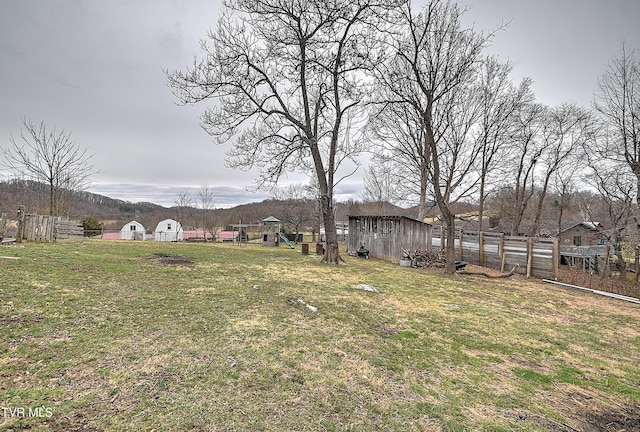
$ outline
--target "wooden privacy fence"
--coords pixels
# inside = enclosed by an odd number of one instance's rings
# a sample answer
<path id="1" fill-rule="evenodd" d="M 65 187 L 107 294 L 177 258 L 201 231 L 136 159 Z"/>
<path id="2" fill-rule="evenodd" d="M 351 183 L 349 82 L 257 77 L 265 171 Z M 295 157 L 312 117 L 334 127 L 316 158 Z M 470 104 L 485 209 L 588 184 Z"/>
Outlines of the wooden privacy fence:
<path id="1" fill-rule="evenodd" d="M 62 217 L 54 216 L 23 214 L 21 221 L 21 226 L 18 230 L 18 241 L 23 241 L 46 242 L 60 240 L 78 240 L 83 238 L 84 232 L 82 223 L 78 221 L 73 221 Z"/>
<path id="2" fill-rule="evenodd" d="M 2 213 L 0 216 L 0 240 L 2 240 L 4 238 L 6 230 L 7 222 L 7 217 L 6 213 Z"/>
<path id="3" fill-rule="evenodd" d="M 557 238 L 540 238 L 507 236 L 503 234 L 459 230 L 455 241 L 456 259 L 505 272 L 518 265 L 516 272 L 532 277 L 557 280 L 559 267 L 559 243 Z M 444 249 L 446 238 L 442 229 L 439 237 L 433 237 L 433 246 Z"/>

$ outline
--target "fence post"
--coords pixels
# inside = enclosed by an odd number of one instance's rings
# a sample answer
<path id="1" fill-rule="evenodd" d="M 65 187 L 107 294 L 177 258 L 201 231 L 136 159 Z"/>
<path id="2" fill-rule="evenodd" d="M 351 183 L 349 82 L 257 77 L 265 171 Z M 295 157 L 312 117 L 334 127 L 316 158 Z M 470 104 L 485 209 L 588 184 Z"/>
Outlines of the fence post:
<path id="1" fill-rule="evenodd" d="M 459 261 L 463 261 L 463 231 L 461 228 L 459 231 Z"/>
<path id="2" fill-rule="evenodd" d="M 479 232 L 479 264 L 480 266 L 484 266 L 484 232 Z"/>
<path id="3" fill-rule="evenodd" d="M 7 219 L 7 215 L 6 213 L 2 213 L 1 215 L 0 213 L 0 239 L 1 239 L 5 236 L 6 230 Z"/>
<path id="4" fill-rule="evenodd" d="M 554 237 L 553 248 L 553 266 L 554 280 L 558 281 L 559 277 L 559 265 L 560 261 L 559 244 L 559 239 L 558 237 Z M 598 259 L 596 255 L 596 260 Z"/>
<path id="5" fill-rule="evenodd" d="M 529 237 L 527 240 L 527 268 L 526 275 L 527 277 L 531 277 L 532 273 L 533 257 L 533 237 Z"/>
<path id="6" fill-rule="evenodd" d="M 440 252 L 443 256 L 444 255 L 445 247 L 445 241 L 444 226 L 441 226 L 440 229 Z"/>
<path id="7" fill-rule="evenodd" d="M 500 264 L 500 270 L 503 274 L 505 265 L 504 242 L 504 234 L 500 232 L 499 238 L 498 253 L 498 257 Z"/>
<path id="8" fill-rule="evenodd" d="M 20 205 L 17 212 L 18 216 L 18 224 L 16 236 L 16 242 L 18 243 L 22 243 L 23 237 L 24 224 L 25 212 L 25 207 L 24 205 Z"/>

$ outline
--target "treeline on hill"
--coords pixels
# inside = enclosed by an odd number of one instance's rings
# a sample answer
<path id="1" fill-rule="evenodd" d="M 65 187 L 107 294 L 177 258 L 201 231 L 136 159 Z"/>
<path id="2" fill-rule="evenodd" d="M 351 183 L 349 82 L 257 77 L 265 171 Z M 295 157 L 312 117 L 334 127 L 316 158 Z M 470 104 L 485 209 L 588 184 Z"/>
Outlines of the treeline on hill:
<path id="1" fill-rule="evenodd" d="M 246 223 L 256 223 L 269 216 L 274 216 L 282 220 L 290 232 L 313 231 L 317 233 L 322 219 L 315 201 L 310 199 L 270 199 L 259 202 L 243 204 L 232 208 L 204 210 L 193 206 L 174 206 L 169 208 L 147 202 L 134 203 L 88 192 L 63 191 L 60 207 L 60 215 L 76 220 L 81 220 L 90 217 L 100 222 L 104 230 L 120 230 L 124 224 L 135 220 L 152 230 L 160 220 L 171 218 L 180 221 L 185 228 L 201 228 L 205 225 L 224 230 L 231 224 Z M 48 214 L 48 187 L 44 184 L 28 180 L 11 180 L 0 182 L 0 213 L 11 219 L 16 217 L 18 207 L 23 204 L 28 213 Z M 404 215 L 415 218 L 415 210 L 406 209 L 387 203 L 362 203 L 350 201 L 336 204 L 336 216 L 339 221 L 347 221 L 348 214 L 382 214 Z"/>
<path id="2" fill-rule="evenodd" d="M 230 224 L 258 222 L 268 216 L 274 216 L 283 221 L 290 232 L 319 231 L 322 219 L 316 202 L 311 199 L 270 199 L 259 202 L 240 205 L 232 208 L 205 210 L 190 206 L 186 207 L 175 206 L 169 208 L 146 202 L 133 203 L 88 192 L 75 192 L 65 191 L 61 202 L 62 216 L 81 221 L 87 217 L 95 218 L 105 230 L 120 230 L 125 223 L 135 220 L 152 230 L 162 219 L 171 218 L 181 221 L 184 227 L 199 228 L 206 226 L 225 230 Z M 581 191 L 568 194 L 548 194 L 545 198 L 543 223 L 535 235 L 542 236 L 552 236 L 568 224 L 578 221 L 596 221 L 601 223 L 605 229 L 610 225 L 606 203 L 596 194 L 586 191 Z M 511 234 L 512 221 L 517 217 L 524 219 L 519 234 L 529 235 L 528 229 L 537 203 L 535 193 L 522 216 L 514 214 L 513 199 L 514 190 L 505 188 L 490 197 L 482 224 L 477 218 L 477 206 L 472 203 L 460 203 L 454 207 L 457 217 L 457 225 L 460 229 L 494 231 Z M 48 189 L 46 185 L 32 181 L 11 180 L 0 182 L 0 214 L 5 214 L 10 219 L 15 218 L 18 207 L 23 204 L 28 212 L 47 214 Z M 400 215 L 416 218 L 418 211 L 416 207 L 404 208 L 386 202 L 350 201 L 335 204 L 336 221 L 346 222 L 349 215 Z M 433 203 L 427 213 L 427 220 L 439 226 L 437 206 Z"/>

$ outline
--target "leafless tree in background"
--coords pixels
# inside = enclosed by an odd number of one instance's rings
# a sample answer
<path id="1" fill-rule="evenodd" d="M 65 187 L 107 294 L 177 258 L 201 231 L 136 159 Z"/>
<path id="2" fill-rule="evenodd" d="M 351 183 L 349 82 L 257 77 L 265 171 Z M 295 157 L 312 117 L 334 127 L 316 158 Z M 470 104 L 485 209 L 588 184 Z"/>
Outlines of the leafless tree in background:
<path id="1" fill-rule="evenodd" d="M 535 192 L 535 171 L 538 161 L 544 150 L 539 142 L 538 137 L 542 124 L 545 107 L 537 103 L 529 103 L 518 112 L 515 129 L 512 136 L 513 156 L 508 162 L 513 168 L 513 196 L 509 212 L 511 216 L 510 235 L 518 235 L 526 211 Z"/>
<path id="2" fill-rule="evenodd" d="M 478 73 L 478 78 L 481 94 L 481 105 L 477 136 L 480 147 L 480 172 L 478 202 L 479 231 L 483 229 L 485 202 L 486 197 L 490 190 L 492 185 L 504 185 L 505 174 L 508 169 L 505 163 L 512 148 L 510 138 L 514 129 L 516 117 L 524 106 L 535 99 L 531 89 L 531 80 L 526 78 L 516 87 L 509 78 L 513 67 L 507 63 L 500 63 L 495 57 L 489 57 L 481 63 Z"/>
<path id="3" fill-rule="evenodd" d="M 309 182 L 305 187 L 305 192 L 307 199 L 311 201 L 312 205 L 309 217 L 312 229 L 312 243 L 321 240 L 315 236 L 320 235 L 323 222 L 322 200 L 321 200 L 317 178 L 315 175 L 309 178 Z"/>
<path id="4" fill-rule="evenodd" d="M 461 26 L 464 12 L 454 2 L 434 0 L 430 2 L 416 15 L 409 2 L 403 4 L 401 23 L 397 28 L 393 49 L 396 55 L 378 75 L 378 85 L 384 87 L 387 95 L 386 104 L 390 106 L 399 105 L 406 107 L 412 123 L 418 127 L 412 137 L 417 145 L 413 145 L 419 158 L 419 172 L 427 177 L 429 187 L 447 228 L 446 269 L 448 273 L 455 273 L 455 215 L 451 206 L 457 199 L 470 191 L 477 180 L 476 160 L 478 153 L 477 143 L 469 139 L 472 126 L 477 119 L 480 98 L 476 84 L 477 66 L 491 37 Z"/>
<path id="5" fill-rule="evenodd" d="M 629 234 L 629 228 L 633 228 L 634 206 L 636 187 L 635 176 L 628 171 L 621 170 L 604 159 L 591 157 L 589 161 L 589 172 L 585 179 L 597 190 L 600 197 L 600 202 L 604 203 L 606 218 L 604 233 L 608 244 L 613 247 L 619 264 L 620 279 L 626 280 L 625 271 L 626 267 L 623 255 L 623 242 Z M 604 269 L 605 277 L 608 270 L 608 266 Z"/>
<path id="6" fill-rule="evenodd" d="M 244 169 L 259 167 L 261 174 L 258 184 L 276 183 L 283 173 L 294 170 L 311 171 L 317 177 L 327 245 L 323 261 L 336 264 L 340 262 L 333 207 L 333 195 L 341 163 L 356 158 L 362 149 L 350 133 L 351 124 L 362 118 L 362 102 L 365 96 L 364 73 L 378 63 L 385 51 L 379 43 L 380 30 L 392 2 L 372 0 L 350 1 L 346 0 L 301 2 L 290 0 L 229 0 L 224 3 L 224 10 L 216 28 L 201 45 L 205 55 L 185 72 L 179 71 L 166 73 L 178 99 L 185 104 L 212 100 L 216 103 L 201 116 L 202 126 L 221 143 L 235 139 L 228 161 L 229 166 Z"/>
<path id="7" fill-rule="evenodd" d="M 193 199 L 189 191 L 185 188 L 180 188 L 177 193 L 174 202 L 176 209 L 177 216 L 177 220 L 184 228 L 186 225 L 186 216 L 189 216 L 188 212 L 189 208 L 193 207 L 194 203 Z"/>
<path id="8" fill-rule="evenodd" d="M 373 163 L 369 165 L 364 176 L 364 187 L 362 195 L 363 201 L 377 204 L 380 215 L 385 215 L 385 211 L 387 203 L 395 204 L 399 200 L 398 189 L 398 180 L 401 176 L 393 165 L 392 162 L 374 158 Z"/>
<path id="9" fill-rule="evenodd" d="M 3 150 L 5 166 L 16 173 L 19 177 L 29 179 L 46 184 L 48 188 L 48 210 L 50 215 L 59 215 L 62 210 L 61 205 L 65 197 L 70 193 L 85 190 L 88 186 L 89 177 L 94 173 L 91 160 L 93 155 L 88 152 L 88 148 L 82 147 L 71 137 L 71 133 L 64 130 L 49 129 L 43 121 L 36 123 L 29 119 L 25 118 L 21 121 L 23 126 L 19 141 L 11 135 L 10 140 L 12 146 Z"/>
<path id="10" fill-rule="evenodd" d="M 366 131 L 372 142 L 377 143 L 376 156 L 371 161 L 376 170 L 381 169 L 378 165 L 384 165 L 388 167 L 383 170 L 394 172 L 397 193 L 405 202 L 417 203 L 418 207 L 417 219 L 421 220 L 425 217 L 429 206 L 428 199 L 430 188 L 429 182 L 430 148 L 426 142 L 420 116 L 415 112 L 414 107 L 409 104 L 398 101 L 393 89 L 384 84 L 389 76 L 399 76 L 402 72 L 394 70 L 398 63 L 392 63 L 382 68 L 380 78 L 381 84 L 376 91 L 375 97 L 378 102 L 373 103 L 368 127 Z M 365 181 L 365 193 L 368 185 Z"/>
<path id="11" fill-rule="evenodd" d="M 272 193 L 272 197 L 279 201 L 279 210 L 281 213 L 279 216 L 290 228 L 296 236 L 296 244 L 301 229 L 305 226 L 310 219 L 313 206 L 313 200 L 308 199 L 306 190 L 304 185 L 297 183 L 282 187 L 275 188 Z"/>
<path id="12" fill-rule="evenodd" d="M 640 59 L 635 51 L 628 52 L 624 46 L 621 55 L 610 62 L 606 71 L 599 79 L 598 86 L 598 91 L 595 96 L 594 105 L 595 110 L 601 115 L 608 132 L 605 141 L 601 141 L 592 151 L 613 162 L 626 165 L 636 178 L 636 202 L 640 197 Z"/>
<path id="13" fill-rule="evenodd" d="M 640 271 L 639 259 L 640 225 L 640 58 L 635 50 L 628 51 L 624 45 L 621 54 L 611 60 L 605 72 L 598 80 L 598 90 L 595 95 L 593 106 L 602 123 L 597 139 L 586 148 L 592 168 L 592 175 L 601 196 L 613 210 L 609 213 L 614 232 L 607 241 L 613 244 L 621 262 L 622 258 L 621 246 L 622 232 L 626 232 L 627 239 L 636 243 L 636 271 Z"/>
<path id="14" fill-rule="evenodd" d="M 202 211 L 203 231 L 204 242 L 207 242 L 207 232 L 208 232 L 215 236 L 216 222 L 215 215 L 212 211 L 215 205 L 215 201 L 212 189 L 209 186 L 205 180 L 200 185 L 198 192 L 198 199 L 200 207 Z"/>
<path id="15" fill-rule="evenodd" d="M 545 110 L 538 140 L 540 144 L 537 164 L 539 177 L 538 200 L 534 218 L 529 234 L 533 236 L 539 235 L 542 213 L 552 177 L 567 170 L 576 171 L 581 159 L 580 153 L 586 143 L 593 133 L 592 128 L 591 117 L 586 110 L 575 105 L 568 104 Z"/>

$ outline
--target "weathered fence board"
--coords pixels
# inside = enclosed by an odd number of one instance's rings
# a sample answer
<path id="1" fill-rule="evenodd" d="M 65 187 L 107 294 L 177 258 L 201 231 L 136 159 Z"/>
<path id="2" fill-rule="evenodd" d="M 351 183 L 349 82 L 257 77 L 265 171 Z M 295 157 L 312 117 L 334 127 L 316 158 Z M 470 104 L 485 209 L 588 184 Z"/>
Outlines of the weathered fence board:
<path id="1" fill-rule="evenodd" d="M 0 216 L 0 240 L 4 238 L 5 236 L 7 224 L 7 215 L 6 213 L 2 213 Z"/>
<path id="2" fill-rule="evenodd" d="M 64 219 L 62 219 L 55 222 L 54 230 L 56 239 L 73 240 L 78 240 L 84 238 L 84 227 L 80 221 L 76 221 Z"/>
<path id="3" fill-rule="evenodd" d="M 78 240 L 83 238 L 84 230 L 81 222 L 69 220 L 65 218 L 56 216 L 37 215 L 25 214 L 22 221 L 22 229 L 21 240 L 37 242 L 47 242 L 59 240 Z"/>
<path id="4" fill-rule="evenodd" d="M 456 259 L 506 272 L 517 265 L 517 272 L 531 277 L 551 279 L 556 279 L 558 275 L 559 251 L 557 239 L 506 236 L 502 234 L 468 231 L 458 231 L 455 242 Z M 445 240 L 444 235 L 442 238 L 434 238 L 433 247 L 444 247 Z"/>

